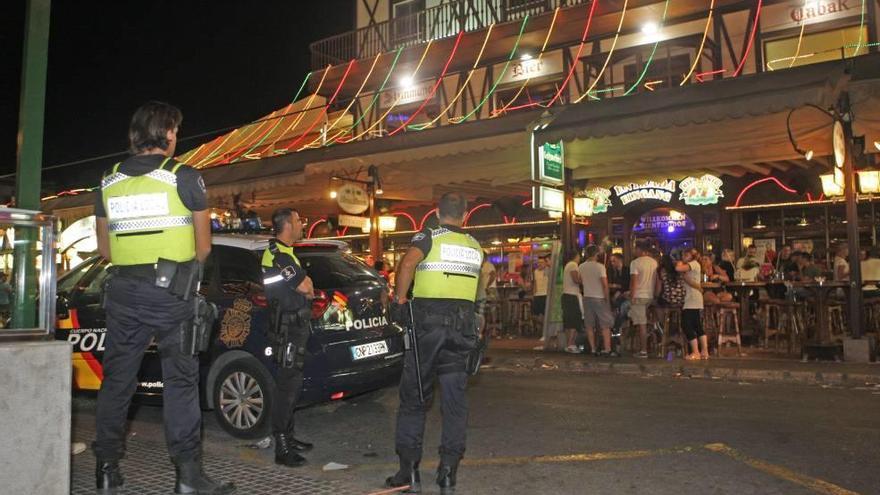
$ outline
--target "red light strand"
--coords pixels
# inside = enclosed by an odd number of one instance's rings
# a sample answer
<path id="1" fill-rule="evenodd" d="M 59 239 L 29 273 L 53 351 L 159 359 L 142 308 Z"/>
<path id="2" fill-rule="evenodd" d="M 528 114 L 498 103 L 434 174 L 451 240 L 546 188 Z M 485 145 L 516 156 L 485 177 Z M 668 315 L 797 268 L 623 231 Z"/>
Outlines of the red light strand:
<path id="1" fill-rule="evenodd" d="M 778 187 L 789 193 L 796 194 L 797 191 L 787 186 L 780 181 L 775 177 L 771 176 L 756 180 L 744 187 L 741 192 L 740 192 L 734 205 L 734 207 L 740 206 L 741 201 L 744 196 L 749 190 L 758 185 L 767 182 L 771 182 L 775 183 Z"/>
<path id="2" fill-rule="evenodd" d="M 312 238 L 313 233 L 315 229 L 319 224 L 327 222 L 326 218 L 322 218 L 317 220 L 309 227 L 309 229 L 307 233 L 307 237 L 308 239 Z"/>
<path id="3" fill-rule="evenodd" d="M 422 218 L 418 228 L 418 230 L 422 230 L 429 216 L 437 212 L 437 208 L 432 208 L 434 209 L 429 210 Z"/>
<path id="4" fill-rule="evenodd" d="M 321 121 L 328 111 L 333 102 L 336 98 L 344 84 L 350 72 L 356 61 L 354 58 L 349 63 L 338 85 L 330 99 L 326 103 L 320 114 L 300 136 L 292 143 L 284 148 L 285 150 L 289 150 L 299 144 L 311 131 L 319 121 Z"/>
<path id="5" fill-rule="evenodd" d="M 577 53 L 573 60 L 576 61 L 580 60 L 580 57 L 586 41 L 593 17 L 594 12 L 598 3 L 598 0 L 592 0 L 591 6 L 585 26 L 581 41 L 577 51 Z M 546 106 L 548 107 L 552 106 L 561 95 L 569 83 L 577 67 L 577 62 L 571 64 L 571 66 L 565 79 L 555 95 Z"/>
<path id="6" fill-rule="evenodd" d="M 747 58 L 753 46 L 759 22 L 763 0 L 757 0 L 757 4 L 756 13 L 754 21 L 747 46 L 742 56 L 738 66 L 734 72 L 732 77 L 737 77 L 743 69 Z"/>

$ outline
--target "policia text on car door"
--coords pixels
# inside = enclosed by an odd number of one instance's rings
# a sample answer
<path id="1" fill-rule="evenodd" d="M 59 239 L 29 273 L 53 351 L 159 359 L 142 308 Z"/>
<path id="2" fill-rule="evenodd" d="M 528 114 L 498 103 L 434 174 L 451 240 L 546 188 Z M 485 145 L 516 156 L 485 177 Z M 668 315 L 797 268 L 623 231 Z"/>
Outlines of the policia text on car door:
<path id="1" fill-rule="evenodd" d="M 98 243 L 101 254 L 113 264 L 111 277 L 105 286 L 107 333 L 103 363 L 104 378 L 97 400 L 95 453 L 97 461 L 96 484 L 99 493 L 114 494 L 122 490 L 124 482 L 118 463 L 124 452 L 126 414 L 137 384 L 137 374 L 144 352 L 152 339 L 156 339 L 161 357 L 164 387 L 165 430 L 169 453 L 176 468 L 175 494 L 227 494 L 236 490 L 232 484 L 214 482 L 204 474 L 201 465 L 199 385 L 199 364 L 197 356 L 183 350 L 184 338 L 192 332 L 193 311 L 199 263 L 210 253 L 210 224 L 205 187 L 199 172 L 173 160 L 182 113 L 177 109 L 164 103 L 149 102 L 134 112 L 129 129 L 132 157 L 116 165 L 104 176 L 96 205 Z"/>
<path id="2" fill-rule="evenodd" d="M 303 226 L 297 211 L 287 208 L 274 211 L 272 219 L 275 238 L 271 239 L 262 257 L 263 282 L 272 313 L 269 336 L 278 369 L 276 375 L 276 391 L 272 408 L 272 427 L 275 446 L 275 463 L 296 468 L 307 461 L 300 453 L 312 449 L 312 444 L 294 438 L 294 410 L 303 385 L 303 370 L 306 347 L 310 334 L 311 310 L 308 301 L 314 298 L 314 290 L 312 282 L 301 265 L 292 247 L 293 243 L 301 238 Z"/>

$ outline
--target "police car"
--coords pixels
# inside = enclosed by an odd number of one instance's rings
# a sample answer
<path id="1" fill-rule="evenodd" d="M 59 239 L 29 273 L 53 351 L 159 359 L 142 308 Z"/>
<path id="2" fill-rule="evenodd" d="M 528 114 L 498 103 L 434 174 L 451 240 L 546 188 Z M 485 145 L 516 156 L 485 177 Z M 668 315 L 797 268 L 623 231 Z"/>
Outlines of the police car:
<path id="1" fill-rule="evenodd" d="M 347 244 L 339 241 L 305 241 L 295 244 L 297 257 L 314 282 L 316 297 L 312 303 L 312 334 L 308 344 L 301 404 L 334 400 L 387 386 L 398 381 L 403 365 L 403 332 L 388 320 L 388 285 L 379 274 L 348 253 Z M 220 309 L 209 351 L 201 355 L 201 389 L 203 407 L 213 410 L 221 426 L 232 435 L 241 438 L 254 438 L 268 433 L 276 365 L 268 341 L 269 309 L 263 289 L 260 259 L 270 237 L 254 235 L 215 235 L 211 254 L 206 263 L 200 291 Z M 106 277 L 108 264 L 100 258 L 92 258 L 58 280 L 58 321 L 55 338 L 73 343 L 74 386 L 79 390 L 99 390 L 103 375 L 101 363 L 106 338 L 105 315 L 101 305 L 101 288 Z M 151 345 L 144 358 L 138 377 L 137 397 L 160 400 L 163 387 L 160 360 L 155 346 Z"/>

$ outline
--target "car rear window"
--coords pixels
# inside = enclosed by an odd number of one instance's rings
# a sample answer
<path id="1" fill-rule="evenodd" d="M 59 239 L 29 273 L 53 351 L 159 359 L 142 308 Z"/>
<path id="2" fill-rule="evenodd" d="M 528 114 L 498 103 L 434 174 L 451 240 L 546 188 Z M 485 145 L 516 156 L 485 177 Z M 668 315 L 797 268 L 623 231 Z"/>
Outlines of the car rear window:
<path id="1" fill-rule="evenodd" d="M 262 273 L 259 261 L 255 253 L 245 249 L 226 246 L 215 245 L 212 249 L 213 262 L 219 264 L 219 272 L 221 276 L 221 281 L 223 284 L 232 283 L 251 282 L 257 284 L 262 284 Z"/>
<path id="2" fill-rule="evenodd" d="M 329 289 L 346 287 L 358 283 L 368 281 L 380 281 L 381 277 L 376 272 L 369 268 L 352 255 L 337 250 L 329 251 L 310 251 L 302 250 L 297 252 L 298 258 L 316 287 L 320 289 Z"/>

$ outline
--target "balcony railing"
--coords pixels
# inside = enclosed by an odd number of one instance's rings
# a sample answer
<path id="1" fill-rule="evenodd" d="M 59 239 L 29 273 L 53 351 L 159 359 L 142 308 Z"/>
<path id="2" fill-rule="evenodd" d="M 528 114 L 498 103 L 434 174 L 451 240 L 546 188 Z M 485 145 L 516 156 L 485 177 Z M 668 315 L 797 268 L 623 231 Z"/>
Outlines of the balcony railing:
<path id="1" fill-rule="evenodd" d="M 585 3 L 590 0 L 459 0 L 442 4 L 411 15 L 403 16 L 317 41 L 310 45 L 312 69 L 321 69 L 329 64 L 334 65 L 347 62 L 348 60 L 370 58 L 379 53 L 391 51 L 403 46 L 410 46 L 454 35 L 461 31 L 473 31 L 487 28 L 490 24 L 520 20 L 527 15 L 532 16 L 552 11 L 556 8 Z"/>

